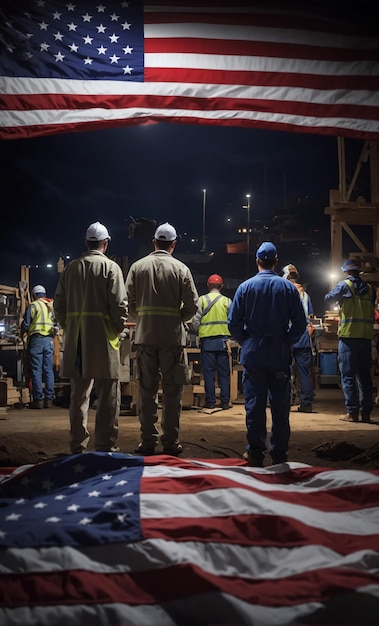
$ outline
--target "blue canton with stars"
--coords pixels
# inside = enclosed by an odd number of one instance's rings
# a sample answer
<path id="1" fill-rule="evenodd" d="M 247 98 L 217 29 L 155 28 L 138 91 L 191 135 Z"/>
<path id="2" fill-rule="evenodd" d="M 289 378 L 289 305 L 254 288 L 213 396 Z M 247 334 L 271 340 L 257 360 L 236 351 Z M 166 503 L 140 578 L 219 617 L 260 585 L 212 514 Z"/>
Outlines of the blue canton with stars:
<path id="1" fill-rule="evenodd" d="M 91 80 L 144 81 L 143 16 L 142 2 L 137 1 L 83 2 L 68 3 L 42 0 L 24 1 L 5 0 L 0 10 L 0 74 L 14 77 Z"/>
<path id="2" fill-rule="evenodd" d="M 91 452 L 46 462 L 33 466 L 0 484 L 0 546 L 6 547 L 79 546 L 83 547 L 116 542 L 134 542 L 142 539 L 139 509 L 140 482 L 143 470 L 143 458 L 116 453 Z"/>

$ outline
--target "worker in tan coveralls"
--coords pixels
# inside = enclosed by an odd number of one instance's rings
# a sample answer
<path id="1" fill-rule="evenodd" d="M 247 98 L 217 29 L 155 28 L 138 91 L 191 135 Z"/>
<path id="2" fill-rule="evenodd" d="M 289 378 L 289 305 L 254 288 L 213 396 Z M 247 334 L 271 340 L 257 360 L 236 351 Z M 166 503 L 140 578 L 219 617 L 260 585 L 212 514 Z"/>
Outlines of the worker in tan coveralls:
<path id="1" fill-rule="evenodd" d="M 198 305 L 198 295 L 191 272 L 185 264 L 172 256 L 176 245 L 177 234 L 175 228 L 168 223 L 158 226 L 153 239 L 154 251 L 131 265 L 126 281 L 126 286 L 130 315 L 136 320 L 135 343 L 139 381 L 139 413 L 141 441 L 135 453 L 146 455 L 153 455 L 159 442 L 159 432 L 156 425 L 158 418 L 158 390 L 160 375 L 162 375 L 162 433 L 160 440 L 163 447 L 163 453 L 177 456 L 183 451 L 179 439 L 179 426 L 183 385 L 190 380 L 185 378 L 188 367 L 187 355 L 185 351 L 186 335 L 184 324 L 196 313 Z"/>
<path id="2" fill-rule="evenodd" d="M 124 330 L 127 318 L 127 301 L 123 275 L 120 266 L 105 255 L 110 238 L 107 228 L 102 224 L 97 222 L 90 225 L 86 232 L 86 243 L 87 251 L 69 263 L 61 274 L 54 298 L 54 306 L 56 317 L 65 332 L 65 339 L 62 366 L 62 376 L 70 379 L 71 389 L 69 413 L 70 417 L 70 445 L 72 453 L 84 452 L 87 448 L 90 436 L 87 426 L 90 395 L 94 385 L 97 396 L 97 404 L 95 428 L 95 449 L 99 451 L 115 452 L 120 450 L 116 445 L 118 434 L 118 422 L 121 398 L 120 381 L 120 356 L 119 351 L 120 335 Z"/>

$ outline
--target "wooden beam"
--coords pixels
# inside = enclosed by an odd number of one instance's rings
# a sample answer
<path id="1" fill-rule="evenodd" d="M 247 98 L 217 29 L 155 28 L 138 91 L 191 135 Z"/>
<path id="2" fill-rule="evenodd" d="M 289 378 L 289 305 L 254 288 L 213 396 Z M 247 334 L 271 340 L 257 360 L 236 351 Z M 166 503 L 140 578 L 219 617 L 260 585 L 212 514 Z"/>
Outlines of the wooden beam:
<path id="1" fill-rule="evenodd" d="M 364 205 L 358 209 L 354 207 L 345 206 L 345 207 L 338 206 L 328 207 L 324 209 L 324 214 L 333 216 L 336 221 L 344 222 L 348 224 L 352 224 L 372 226 L 377 226 L 379 222 L 379 205 L 371 206 Z"/>
<path id="2" fill-rule="evenodd" d="M 367 250 L 365 247 L 356 235 L 352 230 L 345 222 L 341 222 L 342 227 L 347 233 L 355 243 L 359 249 L 363 252 L 367 252 Z"/>
<path id="3" fill-rule="evenodd" d="M 342 263 L 342 231 L 341 222 L 335 219 L 335 215 L 331 215 L 331 262 L 332 268 L 340 267 Z"/>

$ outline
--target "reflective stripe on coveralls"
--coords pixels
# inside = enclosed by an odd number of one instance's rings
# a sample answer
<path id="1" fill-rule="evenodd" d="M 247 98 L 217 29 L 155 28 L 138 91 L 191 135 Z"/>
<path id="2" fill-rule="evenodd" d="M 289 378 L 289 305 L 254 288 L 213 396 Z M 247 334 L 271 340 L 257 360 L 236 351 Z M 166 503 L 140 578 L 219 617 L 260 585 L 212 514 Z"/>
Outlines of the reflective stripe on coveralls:
<path id="1" fill-rule="evenodd" d="M 109 314 L 105 314 L 101 312 L 89 312 L 82 311 L 78 312 L 67 312 L 67 318 L 74 318 L 76 317 L 80 319 L 83 317 L 100 317 L 103 319 L 105 334 L 110 345 L 114 350 L 119 350 L 120 342 L 119 336 L 117 333 L 115 334 L 111 321 Z M 79 336 L 80 330 L 80 323 L 76 330 L 76 342 Z"/>

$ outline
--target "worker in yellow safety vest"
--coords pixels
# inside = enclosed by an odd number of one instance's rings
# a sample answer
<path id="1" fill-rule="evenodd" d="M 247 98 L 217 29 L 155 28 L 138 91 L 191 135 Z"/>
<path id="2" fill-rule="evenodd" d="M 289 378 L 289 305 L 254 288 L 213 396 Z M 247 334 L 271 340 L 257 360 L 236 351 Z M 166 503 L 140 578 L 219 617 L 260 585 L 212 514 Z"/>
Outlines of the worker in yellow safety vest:
<path id="1" fill-rule="evenodd" d="M 347 414 L 339 419 L 350 422 L 357 422 L 360 414 L 363 422 L 370 422 L 373 405 L 373 391 L 371 373 L 372 364 L 371 349 L 371 344 L 373 337 L 374 309 L 376 294 L 372 286 L 361 279 L 358 264 L 353 259 L 347 259 L 340 268 L 344 273 L 344 280 L 340 281 L 325 297 L 325 302 L 329 305 L 337 304 L 339 308 L 338 340 L 338 360 L 341 377 L 341 384 L 344 395 Z"/>
<path id="2" fill-rule="evenodd" d="M 53 299 L 47 298 L 45 287 L 37 284 L 32 290 L 32 301 L 26 310 L 21 325 L 21 334 L 26 337 L 30 377 L 32 385 L 32 401 L 28 408 L 37 409 L 49 408 L 53 407 L 55 378 L 54 373 L 54 338 L 56 331 L 53 309 Z"/>
<path id="3" fill-rule="evenodd" d="M 216 273 L 208 277 L 207 286 L 210 293 L 200 296 L 198 310 L 192 321 L 193 329 L 198 332 L 201 352 L 201 365 L 204 378 L 205 396 L 204 408 L 216 408 L 215 378 L 217 374 L 220 391 L 220 402 L 217 408 L 226 409 L 230 408 L 230 334 L 227 324 L 228 314 L 231 303 L 231 299 L 221 293 L 223 286 L 223 278 Z"/>

